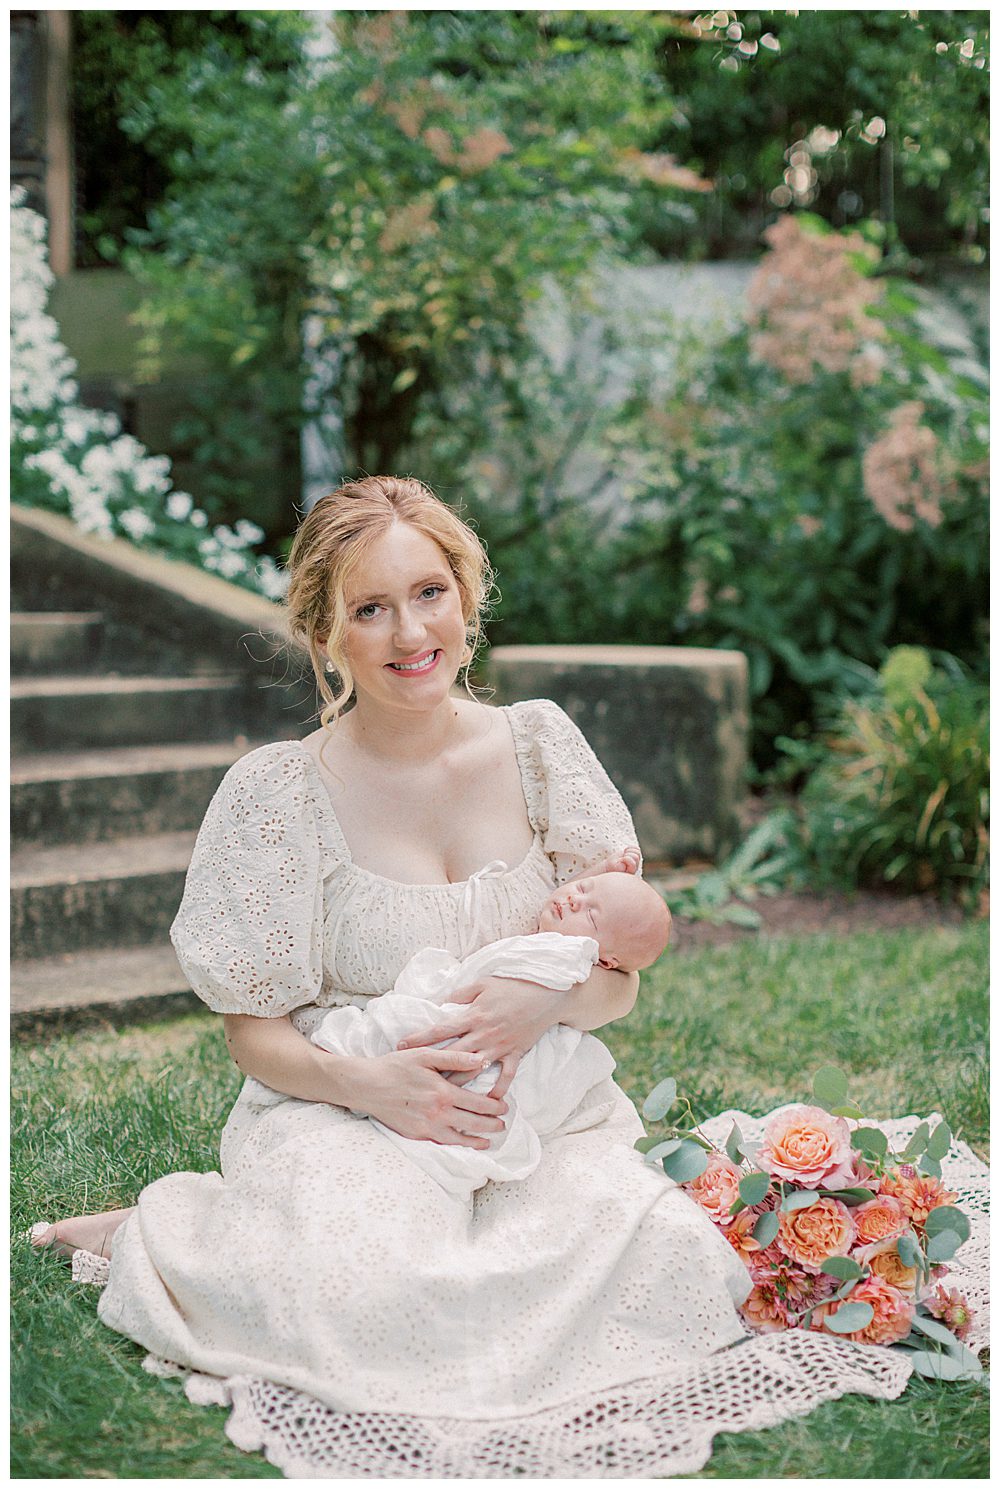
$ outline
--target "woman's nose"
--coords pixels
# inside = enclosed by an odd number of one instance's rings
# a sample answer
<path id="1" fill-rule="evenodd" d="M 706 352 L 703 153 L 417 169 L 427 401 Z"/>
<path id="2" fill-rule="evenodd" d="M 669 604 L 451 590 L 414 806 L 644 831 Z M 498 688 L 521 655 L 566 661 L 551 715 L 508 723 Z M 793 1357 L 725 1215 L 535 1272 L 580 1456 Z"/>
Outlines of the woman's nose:
<path id="1" fill-rule="evenodd" d="M 413 649 L 415 644 L 422 640 L 425 633 L 423 622 L 415 610 L 408 606 L 402 606 L 397 613 L 394 637 L 396 644 L 402 648 Z"/>

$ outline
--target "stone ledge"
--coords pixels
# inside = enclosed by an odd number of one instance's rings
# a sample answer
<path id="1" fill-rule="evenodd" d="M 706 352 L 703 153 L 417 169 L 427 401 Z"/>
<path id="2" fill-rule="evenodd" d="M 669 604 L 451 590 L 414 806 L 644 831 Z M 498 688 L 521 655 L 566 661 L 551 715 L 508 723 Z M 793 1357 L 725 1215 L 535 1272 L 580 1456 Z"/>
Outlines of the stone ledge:
<path id="1" fill-rule="evenodd" d="M 167 646 L 185 657 L 188 671 L 205 667 L 218 672 L 221 654 L 246 671 L 257 672 L 262 662 L 249 650 L 255 638 L 302 674 L 309 664 L 305 651 L 288 638 L 282 607 L 192 565 L 138 549 L 121 538 L 101 539 L 81 532 L 67 517 L 38 509 L 15 506 L 11 507 L 11 563 L 15 595 L 21 608 L 66 610 L 71 605 L 102 612 L 117 630 L 148 637 L 159 653 Z M 58 598 L 58 604 L 44 603 L 50 598 Z"/>
<path id="2" fill-rule="evenodd" d="M 741 652 L 700 648 L 604 645 L 495 647 L 487 658 L 486 671 L 500 704 L 541 696 L 555 700 L 582 729 L 630 808 L 645 857 L 673 864 L 692 858 L 716 860 L 732 848 L 739 836 L 739 809 L 745 791 L 748 727 L 747 661 Z"/>

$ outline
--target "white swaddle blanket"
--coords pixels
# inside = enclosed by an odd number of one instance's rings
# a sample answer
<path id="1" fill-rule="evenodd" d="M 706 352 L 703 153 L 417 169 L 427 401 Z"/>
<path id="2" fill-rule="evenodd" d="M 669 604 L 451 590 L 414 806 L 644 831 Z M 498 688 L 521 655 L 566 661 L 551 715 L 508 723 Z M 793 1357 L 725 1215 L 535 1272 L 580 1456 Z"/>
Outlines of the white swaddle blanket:
<path id="1" fill-rule="evenodd" d="M 374 1058 L 394 1050 L 399 1040 L 432 1028 L 446 1014 L 468 1006 L 448 1003 L 448 995 L 486 975 L 524 978 L 563 991 L 586 979 L 600 954 L 595 939 L 541 932 L 499 940 L 460 960 L 444 950 L 430 948 L 417 953 L 404 968 L 390 993 L 371 999 L 366 1008 L 347 1007 L 330 1010 L 312 1034 L 312 1042 L 336 1054 Z M 448 1192 L 465 1201 L 487 1181 L 506 1182 L 524 1178 L 536 1168 L 541 1155 L 541 1138 L 559 1129 L 591 1089 L 611 1076 L 616 1062 L 603 1044 L 591 1035 L 561 1024 L 551 1027 L 522 1058 L 508 1090 L 504 1132 L 497 1132 L 488 1150 L 407 1138 L 372 1118 L 378 1128 Z M 499 1064 L 492 1064 L 466 1085 L 473 1091 L 488 1093 L 499 1075 Z"/>

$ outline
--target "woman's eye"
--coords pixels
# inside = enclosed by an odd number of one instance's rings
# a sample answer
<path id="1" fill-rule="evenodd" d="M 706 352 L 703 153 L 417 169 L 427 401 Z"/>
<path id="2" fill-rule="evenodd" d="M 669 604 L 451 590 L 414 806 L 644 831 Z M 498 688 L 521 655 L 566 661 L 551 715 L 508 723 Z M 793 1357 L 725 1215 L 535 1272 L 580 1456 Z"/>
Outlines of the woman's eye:
<path id="1" fill-rule="evenodd" d="M 424 597 L 436 597 L 444 592 L 444 586 L 440 585 L 429 585 L 421 592 Z"/>
<path id="2" fill-rule="evenodd" d="M 362 606 L 356 612 L 356 619 L 363 620 L 373 618 L 379 607 L 373 602 L 370 603 Z"/>

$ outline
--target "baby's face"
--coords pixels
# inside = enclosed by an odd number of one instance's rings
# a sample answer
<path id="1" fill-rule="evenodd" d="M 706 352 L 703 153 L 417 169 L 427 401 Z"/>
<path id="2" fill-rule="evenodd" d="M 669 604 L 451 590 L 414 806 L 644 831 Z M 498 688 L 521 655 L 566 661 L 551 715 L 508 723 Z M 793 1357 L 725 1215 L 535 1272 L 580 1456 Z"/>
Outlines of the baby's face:
<path id="1" fill-rule="evenodd" d="M 656 913 L 655 902 L 660 898 L 643 881 L 631 875 L 613 872 L 588 876 L 563 886 L 546 901 L 539 918 L 538 929 L 567 935 L 592 937 L 598 941 L 601 962 L 605 965 L 631 967 L 637 946 L 649 940 L 650 912 Z"/>

